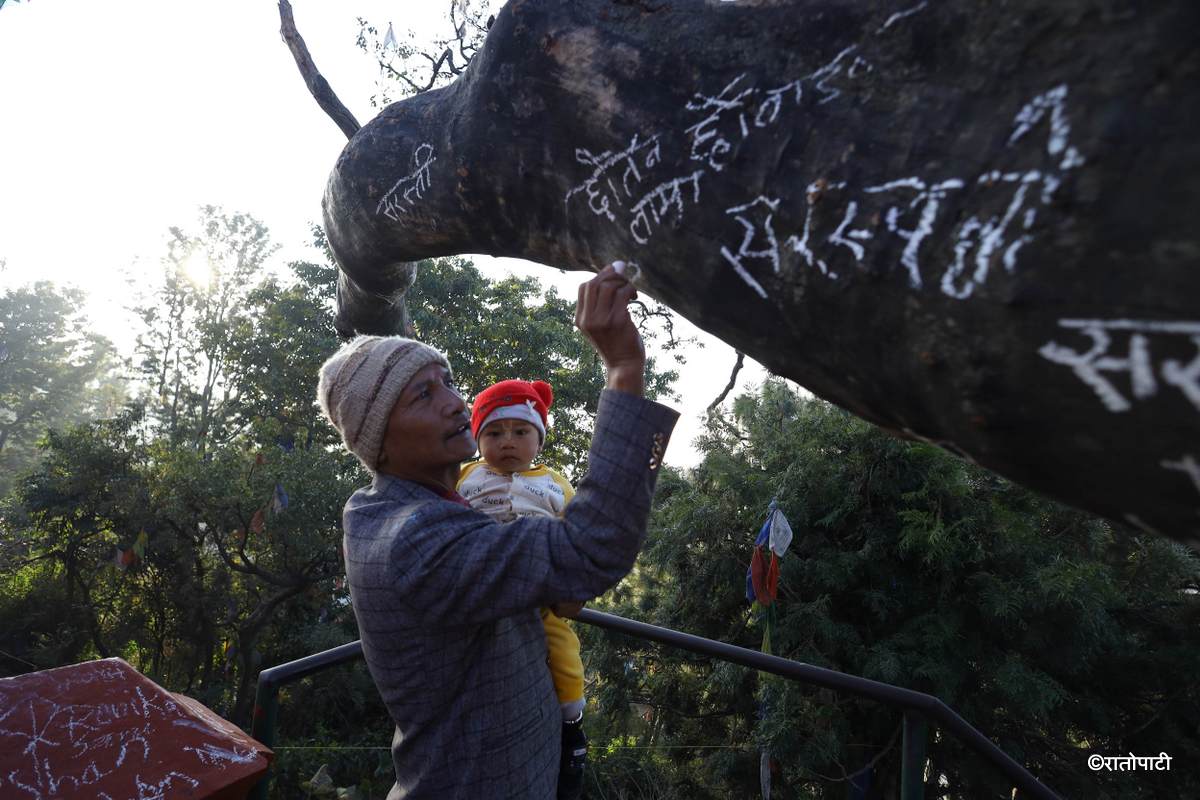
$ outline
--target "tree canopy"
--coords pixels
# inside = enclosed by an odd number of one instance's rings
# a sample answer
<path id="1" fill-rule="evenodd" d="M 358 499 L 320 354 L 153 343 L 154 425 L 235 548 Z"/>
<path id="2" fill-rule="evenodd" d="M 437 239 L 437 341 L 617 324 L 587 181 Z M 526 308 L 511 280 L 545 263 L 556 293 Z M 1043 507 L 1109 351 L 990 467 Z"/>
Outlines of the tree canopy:
<path id="1" fill-rule="evenodd" d="M 264 225 L 250 216 L 205 206 L 193 227 L 172 228 L 159 280 L 139 303 L 140 328 L 131 379 L 131 402 L 123 407 L 106 382 L 112 346 L 92 335 L 76 311 L 83 298 L 43 284 L 3 296 L 5 401 L 18 410 L 5 423 L 26 459 L 12 462 L 11 487 L 0 505 L 0 667 L 9 674 L 118 655 L 169 689 L 190 693 L 239 724 L 248 726 L 258 670 L 353 639 L 356 635 L 340 559 L 341 510 L 346 498 L 370 477 L 345 449 L 315 403 L 318 366 L 338 347 L 331 300 L 337 270 L 321 257 L 276 271 L 269 259 L 275 248 Z M 422 263 L 424 278 L 412 304 L 417 335 L 449 353 L 461 388 L 470 395 L 502 377 L 544 378 L 555 386 L 556 398 L 546 457 L 573 475 L 583 471 L 596 398 L 604 382 L 602 367 L 573 327 L 573 304 L 529 279 L 488 280 L 466 260 Z M 305 687 L 293 690 L 303 701 L 285 706 L 285 735 L 374 744 L 387 735 L 386 715 L 362 667 L 348 679 L 346 697 L 316 686 L 311 704 Z M 309 762 L 283 759 L 284 793 L 294 791 Z M 668 392 L 676 374 L 650 368 L 647 385 L 651 395 Z M 314 230 L 314 249 L 324 254 L 323 236 Z"/>
<path id="2" fill-rule="evenodd" d="M 114 347 L 108 339 L 95 333 L 81 310 L 85 296 L 77 289 L 60 289 L 46 281 L 27 286 L 13 288 L 0 295 L 0 496 L 10 488 L 12 477 L 33 465 L 37 459 L 37 445 L 47 428 L 68 426 L 79 421 L 113 415 L 124 399 L 125 388 L 119 376 L 120 362 Z"/>
<path id="3" fill-rule="evenodd" d="M 663 476 L 647 547 L 636 571 L 602 606 L 632 617 L 753 648 L 762 641 L 764 619 L 747 603 L 745 576 L 754 537 L 775 498 L 796 535 L 782 563 L 772 651 L 785 657 L 930 693 L 943 700 L 1063 796 L 1151 797 L 1194 793 L 1200 785 L 1181 773 L 1095 773 L 1085 767 L 1087 754 L 1168 753 L 1196 759 L 1200 741 L 1192 722 L 1200 711 L 1200 693 L 1188 676 L 1200 650 L 1200 558 L 1183 546 L 1152 536 L 1137 536 L 1031 493 L 928 444 L 899 441 L 823 401 L 803 397 L 782 382 L 769 382 L 759 391 L 738 397 L 730 413 L 712 417 L 701 443 L 704 459 L 692 473 Z M 899 711 L 775 678 L 757 678 L 749 671 L 585 629 L 583 634 L 598 701 L 610 725 L 657 751 L 640 766 L 674 789 L 660 796 L 743 796 L 758 776 L 758 757 L 748 743 L 769 751 L 778 768 L 780 797 L 844 797 L 847 778 L 872 765 L 870 783 L 885 795 L 899 781 Z M 950 736 L 935 736 L 930 743 L 928 789 L 949 797 L 1009 797 L 1004 780 Z"/>

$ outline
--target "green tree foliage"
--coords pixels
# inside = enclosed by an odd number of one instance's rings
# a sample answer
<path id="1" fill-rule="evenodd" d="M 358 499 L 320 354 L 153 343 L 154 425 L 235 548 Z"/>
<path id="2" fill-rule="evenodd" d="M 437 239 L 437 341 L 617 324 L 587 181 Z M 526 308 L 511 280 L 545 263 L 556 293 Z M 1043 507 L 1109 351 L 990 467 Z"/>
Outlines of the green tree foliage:
<path id="1" fill-rule="evenodd" d="M 329 263 L 295 262 L 289 265 L 293 277 L 289 282 L 270 275 L 247 293 L 247 307 L 267 312 L 240 316 L 232 328 L 228 361 L 231 384 L 237 388 L 229 407 L 233 426 L 262 445 L 281 443 L 289 448 L 299 442 L 307 446 L 337 443 L 336 431 L 314 415 L 315 383 L 320 365 L 340 344 L 332 326 L 332 299 L 335 295 L 337 272 Z M 314 244 L 318 249 L 326 248 L 322 230 L 313 228 Z"/>
<path id="2" fill-rule="evenodd" d="M 0 496 L 6 492 L 14 476 L 34 465 L 38 455 L 37 444 L 48 428 L 62 428 L 85 419 L 110 416 L 118 410 L 124 399 L 124 388 L 118 374 L 120 364 L 111 342 L 91 331 L 91 325 L 81 311 L 85 296 L 76 289 L 60 289 L 45 281 L 30 286 L 11 289 L 0 295 Z"/>
<path id="3" fill-rule="evenodd" d="M 0 665 L 9 673 L 119 655 L 166 687 L 193 695 L 240 724 L 248 726 L 258 670 L 357 638 L 340 560 L 341 510 L 347 497 L 370 477 L 343 447 L 315 404 L 317 368 L 339 345 L 332 323 L 336 269 L 326 260 L 292 263 L 285 275 L 266 269 L 272 247 L 265 228 L 248 216 L 204 208 L 196 231 L 173 230 L 159 287 L 142 305 L 137 367 L 143 390 L 136 403 L 99 421 L 62 426 L 44 437 L 42 460 L 22 474 L 0 509 Z M 422 282 L 411 298 L 419 334 L 449 353 L 465 391 L 469 393 L 509 376 L 549 379 L 558 391 L 550 456 L 569 470 L 582 468 L 603 370 L 573 326 L 573 305 L 530 280 L 487 281 L 468 261 L 422 261 Z M 391 787 L 391 761 L 364 747 L 387 746 L 388 719 L 364 667 L 358 664 L 339 678 L 320 676 L 285 691 L 281 734 L 302 747 L 336 744 L 337 750 L 283 751 L 284 796 L 327 762 L 339 781 Z M 650 370 L 648 385 L 652 392 L 667 392 L 675 373 Z M 77 368 L 67 349 L 43 357 L 66 373 Z M 319 231 L 314 231 L 316 248 L 329 256 Z"/>
<path id="4" fill-rule="evenodd" d="M 1031 494 L 926 444 L 899 441 L 823 402 L 802 398 L 780 383 L 768 383 L 759 393 L 738 398 L 731 417 L 713 417 L 701 444 L 705 460 L 690 476 L 663 476 L 649 542 L 636 573 L 613 595 L 608 607 L 648 621 L 757 649 L 764 631 L 745 601 L 745 569 L 770 499 L 777 497 L 797 536 L 783 562 L 774 652 L 785 657 L 935 694 L 1065 797 L 1192 796 L 1200 785 L 1186 772 L 1096 773 L 1085 767 L 1088 754 L 1170 754 L 1188 764 L 1200 756 L 1200 693 L 1190 675 L 1200 653 L 1200 564 L 1194 554 L 1159 537 L 1140 537 Z M 669 796 L 746 796 L 758 783 L 758 755 L 748 742 L 768 749 L 782 768 L 775 780 L 778 797 L 845 797 L 845 777 L 874 761 L 876 788 L 898 785 L 900 713 L 873 703 L 780 680 L 759 680 L 749 671 L 583 631 L 593 695 L 606 716 L 594 729 L 602 737 L 634 736 L 635 743 L 662 746 L 646 768 L 670 766 Z M 1009 797 L 1011 786 L 954 738 L 934 735 L 929 743 L 930 791 L 961 798 Z M 731 745 L 715 752 L 685 745 Z"/>
<path id="5" fill-rule="evenodd" d="M 4 617 L 28 605 L 42 612 L 17 627 L 19 639 L 3 649 L 34 665 L 49 666 L 95 656 L 122 655 L 169 687 L 190 690 L 240 722 L 248 722 L 254 679 L 266 648 L 280 649 L 298 619 L 315 620 L 337 600 L 332 583 L 339 572 L 340 506 L 363 477 L 354 459 L 327 445 L 336 439 L 314 403 L 315 365 L 337 346 L 326 296 L 330 267 L 294 265 L 295 282 L 285 287 L 268 275 L 249 287 L 234 284 L 261 269 L 266 230 L 246 218 L 206 209 L 204 232 L 190 239 L 177 233 L 172 242 L 160 308 L 143 308 L 147 329 L 140 342 L 143 372 L 149 379 L 150 420 L 136 407 L 110 421 L 76 427 L 48 438 L 45 463 L 22 481 L 3 516 L 5 546 L 14 557 L 5 564 Z M 181 265 L 184 250 L 203 252 L 212 270 L 207 283 L 184 284 Z M 66 598 L 56 605 L 29 601 L 40 593 Z"/>
<path id="6" fill-rule="evenodd" d="M 45 457 L 36 471 L 25 477 L 0 520 L 4 523 L 4 573 L 13 589 L 26 591 L 5 593 L 4 619 L 20 623 L 4 625 L 12 637 L 3 648 L 45 666 L 72 663 L 91 655 L 104 657 L 118 654 L 109 643 L 123 637 L 104 622 L 120 620 L 121 615 L 107 584 L 116 526 L 136 531 L 137 522 L 128 517 L 146 504 L 145 487 L 131 477 L 136 466 L 130 459 L 138 414 L 126 412 L 112 420 L 84 424 L 48 433 Z"/>
<path id="7" fill-rule="evenodd" d="M 244 317 L 254 308 L 249 296 L 261 278 L 267 260 L 276 249 L 264 225 L 246 214 L 227 214 L 215 206 L 202 207 L 196 231 L 172 228 L 164 262 L 163 281 L 150 298 L 136 309 L 145 326 L 137 345 L 138 365 L 147 387 L 150 415 L 173 444 L 187 443 L 203 453 L 212 441 L 224 443 L 239 432 L 232 417 L 237 404 L 238 387 L 230 360 L 238 336 L 247 334 L 252 326 Z"/>

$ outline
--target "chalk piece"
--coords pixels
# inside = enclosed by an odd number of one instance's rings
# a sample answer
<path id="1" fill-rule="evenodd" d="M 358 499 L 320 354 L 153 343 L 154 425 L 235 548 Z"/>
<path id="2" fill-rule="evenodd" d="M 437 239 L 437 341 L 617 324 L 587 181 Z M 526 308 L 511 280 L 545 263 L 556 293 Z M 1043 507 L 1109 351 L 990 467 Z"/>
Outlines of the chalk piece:
<path id="1" fill-rule="evenodd" d="M 620 260 L 612 262 L 612 266 L 615 272 L 620 275 L 624 274 L 626 267 L 626 262 Z"/>

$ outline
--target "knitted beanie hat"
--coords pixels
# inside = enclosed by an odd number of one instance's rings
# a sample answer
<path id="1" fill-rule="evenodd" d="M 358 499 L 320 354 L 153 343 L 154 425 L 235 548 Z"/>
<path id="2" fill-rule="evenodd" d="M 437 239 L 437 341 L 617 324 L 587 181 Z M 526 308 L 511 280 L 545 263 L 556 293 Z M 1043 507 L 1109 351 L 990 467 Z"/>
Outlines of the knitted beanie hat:
<path id="1" fill-rule="evenodd" d="M 472 406 L 471 432 L 477 438 L 481 430 L 490 422 L 502 419 L 518 419 L 531 423 L 538 431 L 543 442 L 545 438 L 548 410 L 554 400 L 551 386 L 543 381 L 504 380 L 492 385 L 478 394 Z"/>
<path id="2" fill-rule="evenodd" d="M 372 473 L 376 471 L 390 414 L 400 394 L 415 374 L 429 364 L 438 363 L 449 369 L 449 363 L 441 352 L 419 341 L 398 336 L 379 336 L 359 335 L 344 345 L 321 366 L 317 396 L 320 407 L 340 434 L 346 446 Z"/>

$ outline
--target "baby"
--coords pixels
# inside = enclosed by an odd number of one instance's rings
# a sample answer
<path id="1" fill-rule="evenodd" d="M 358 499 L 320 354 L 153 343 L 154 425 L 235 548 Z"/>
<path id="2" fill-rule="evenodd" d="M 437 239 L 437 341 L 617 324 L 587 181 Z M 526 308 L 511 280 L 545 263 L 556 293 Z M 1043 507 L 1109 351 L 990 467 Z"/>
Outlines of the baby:
<path id="1" fill-rule="evenodd" d="M 504 523 L 528 515 L 561 516 L 575 490 L 563 476 L 545 465 L 533 463 L 544 445 L 548 411 L 554 397 L 551 386 L 543 381 L 503 380 L 480 392 L 473 403 L 471 425 L 482 458 L 464 467 L 457 488 L 473 507 Z M 584 706 L 583 673 L 579 640 L 563 619 L 544 607 L 541 614 L 547 640 L 548 664 L 563 714 L 563 745 L 558 792 L 558 798 L 579 796 L 586 757 L 586 740 L 581 727 Z"/>

